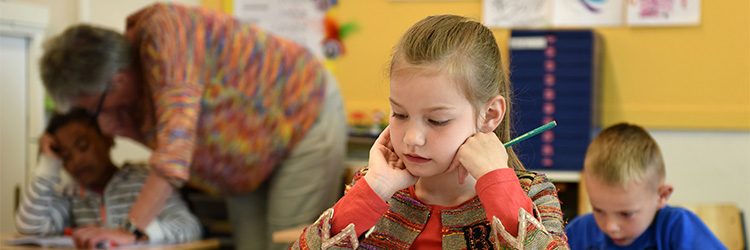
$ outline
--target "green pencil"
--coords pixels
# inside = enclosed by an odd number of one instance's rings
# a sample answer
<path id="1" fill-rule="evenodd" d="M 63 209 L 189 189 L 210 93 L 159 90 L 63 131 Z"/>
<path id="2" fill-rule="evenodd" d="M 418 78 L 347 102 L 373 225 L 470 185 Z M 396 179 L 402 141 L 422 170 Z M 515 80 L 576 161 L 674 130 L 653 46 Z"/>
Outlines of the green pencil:
<path id="1" fill-rule="evenodd" d="M 553 121 L 546 124 L 528 132 L 505 143 L 504 145 L 506 148 L 511 146 L 517 143 L 543 132 L 556 126 L 557 125 L 556 121 Z"/>

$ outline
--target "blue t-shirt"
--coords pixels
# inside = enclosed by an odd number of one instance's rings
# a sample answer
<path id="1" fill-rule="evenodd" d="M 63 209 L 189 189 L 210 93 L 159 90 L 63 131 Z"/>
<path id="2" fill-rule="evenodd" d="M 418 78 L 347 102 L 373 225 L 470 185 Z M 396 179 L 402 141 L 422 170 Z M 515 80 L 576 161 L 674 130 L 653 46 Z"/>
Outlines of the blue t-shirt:
<path id="1" fill-rule="evenodd" d="M 680 249 L 727 249 L 702 221 L 693 213 L 683 208 L 667 206 L 658 211 L 652 223 L 644 233 L 628 246 L 622 247 L 615 244 L 596 224 L 593 214 L 588 214 L 574 218 L 565 228 L 571 250 L 617 250 L 622 249 L 645 250 Z"/>

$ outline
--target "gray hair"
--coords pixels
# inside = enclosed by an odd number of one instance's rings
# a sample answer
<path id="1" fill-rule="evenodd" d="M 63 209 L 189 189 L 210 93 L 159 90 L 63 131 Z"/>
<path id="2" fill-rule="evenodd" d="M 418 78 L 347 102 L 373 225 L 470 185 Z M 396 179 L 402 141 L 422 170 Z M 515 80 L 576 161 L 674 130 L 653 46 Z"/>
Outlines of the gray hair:
<path id="1" fill-rule="evenodd" d="M 130 67 L 131 57 L 128 41 L 122 35 L 115 31 L 83 24 L 79 24 L 70 27 L 59 35 L 51 38 L 44 44 L 44 53 L 40 61 L 41 78 L 47 92 L 55 103 L 59 111 L 66 112 L 73 106 L 73 102 L 82 94 L 93 94 L 103 92 L 111 79 L 120 71 Z"/>

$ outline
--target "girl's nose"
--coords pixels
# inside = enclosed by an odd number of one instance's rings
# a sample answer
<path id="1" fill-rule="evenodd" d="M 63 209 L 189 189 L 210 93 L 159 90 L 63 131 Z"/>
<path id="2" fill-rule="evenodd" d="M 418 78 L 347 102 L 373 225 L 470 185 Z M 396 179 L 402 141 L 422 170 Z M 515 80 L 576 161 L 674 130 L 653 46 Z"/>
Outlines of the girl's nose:
<path id="1" fill-rule="evenodd" d="M 404 143 L 408 146 L 423 146 L 425 143 L 425 137 L 423 132 L 419 125 L 414 124 L 410 124 L 405 134 L 404 139 Z"/>

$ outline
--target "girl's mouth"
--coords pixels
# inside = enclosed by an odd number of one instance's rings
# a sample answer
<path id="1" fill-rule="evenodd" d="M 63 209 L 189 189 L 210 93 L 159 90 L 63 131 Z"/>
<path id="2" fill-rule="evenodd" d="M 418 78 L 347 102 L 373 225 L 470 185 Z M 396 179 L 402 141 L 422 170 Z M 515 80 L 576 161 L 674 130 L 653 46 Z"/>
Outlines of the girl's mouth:
<path id="1" fill-rule="evenodd" d="M 414 154 L 404 154 L 405 157 L 408 161 L 416 163 L 425 163 L 431 161 L 431 159 L 424 158 L 418 155 Z"/>

